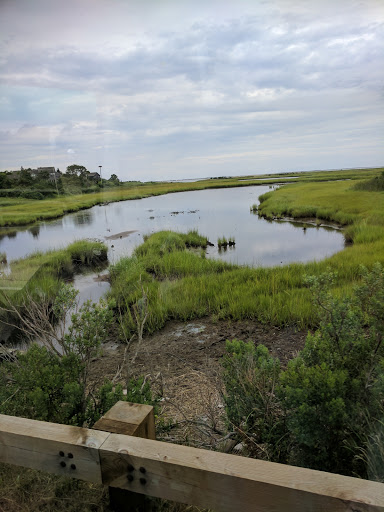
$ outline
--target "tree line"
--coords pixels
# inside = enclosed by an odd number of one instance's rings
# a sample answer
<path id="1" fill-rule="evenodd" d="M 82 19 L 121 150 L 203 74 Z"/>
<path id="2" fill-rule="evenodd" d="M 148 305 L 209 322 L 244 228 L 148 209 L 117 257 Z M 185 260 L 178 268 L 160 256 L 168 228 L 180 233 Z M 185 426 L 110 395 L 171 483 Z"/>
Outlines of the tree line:
<path id="1" fill-rule="evenodd" d="M 35 169 L 21 167 L 20 171 L 8 171 L 0 172 L 0 197 L 21 197 L 29 199 L 42 199 L 67 194 L 88 193 L 97 191 L 101 188 L 118 186 L 121 182 L 114 172 L 108 180 L 102 179 L 98 173 L 91 173 L 85 166 L 77 164 L 72 164 L 67 167 L 65 173 L 61 173 L 59 169 L 50 172 L 47 168 L 40 168 L 37 173 Z"/>

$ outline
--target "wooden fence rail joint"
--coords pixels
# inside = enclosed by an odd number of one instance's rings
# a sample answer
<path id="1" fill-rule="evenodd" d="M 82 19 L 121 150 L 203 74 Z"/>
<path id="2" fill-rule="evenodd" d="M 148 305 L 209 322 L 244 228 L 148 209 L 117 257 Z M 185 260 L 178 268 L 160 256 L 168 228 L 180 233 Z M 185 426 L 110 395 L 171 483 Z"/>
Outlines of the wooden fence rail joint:
<path id="1" fill-rule="evenodd" d="M 0 415 L 0 461 L 110 486 L 111 505 L 117 511 L 135 510 L 145 504 L 145 496 L 158 497 L 223 512 L 346 512 L 384 512 L 384 484 L 317 471 L 156 441 L 154 431 L 153 411 L 147 407 L 118 402 L 96 425 L 98 430 L 88 429 Z M 103 420 L 112 431 L 103 431 Z M 117 433 L 121 428 L 125 434 Z M 134 434 L 127 435 L 128 430 Z"/>

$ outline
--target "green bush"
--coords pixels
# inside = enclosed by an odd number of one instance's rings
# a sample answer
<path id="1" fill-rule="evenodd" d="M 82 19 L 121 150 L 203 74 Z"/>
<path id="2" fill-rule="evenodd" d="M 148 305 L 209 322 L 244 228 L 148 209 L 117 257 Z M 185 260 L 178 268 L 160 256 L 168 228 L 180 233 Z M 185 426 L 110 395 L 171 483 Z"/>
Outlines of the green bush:
<path id="1" fill-rule="evenodd" d="M 0 413 L 9 414 L 45 421 L 82 426 L 92 426 L 117 400 L 124 400 L 154 404 L 148 383 L 139 378 L 126 382 L 128 394 L 124 395 L 122 386 L 106 381 L 99 389 L 92 386 L 89 378 L 91 360 L 100 354 L 101 343 L 107 339 L 112 322 L 112 308 L 115 304 L 109 304 L 104 301 L 94 304 L 89 301 L 81 306 L 77 313 L 71 315 L 71 324 L 68 329 L 62 328 L 62 335 L 53 341 L 51 337 L 44 341 L 45 346 L 32 345 L 26 353 L 19 355 L 17 361 L 5 363 L 0 367 Z M 76 293 L 70 285 L 61 285 L 51 310 L 47 313 L 50 318 L 62 319 L 70 313 L 76 301 Z M 31 318 L 29 322 L 42 322 Z M 41 324 L 37 323 L 35 329 Z"/>
<path id="2" fill-rule="evenodd" d="M 264 445 L 266 457 L 277 461 L 286 458 L 286 462 L 316 469 L 365 477 L 384 478 L 384 471 L 371 456 L 383 438 L 382 428 L 384 389 L 384 271 L 380 264 L 376 264 L 371 272 L 361 268 L 361 283 L 350 298 L 335 297 L 330 291 L 336 277 L 330 273 L 307 279 L 319 312 L 320 322 L 318 330 L 313 334 L 308 335 L 305 347 L 297 357 L 291 361 L 285 371 L 279 372 L 279 366 L 264 347 L 258 347 L 235 340 L 228 344 L 223 364 L 228 420 L 245 433 L 246 437 Z"/>
<path id="3" fill-rule="evenodd" d="M 353 189 L 355 190 L 368 191 L 384 191 L 384 172 L 382 172 L 381 175 L 368 180 L 360 181 L 354 185 Z"/>
<path id="4" fill-rule="evenodd" d="M 282 443 L 278 446 L 275 441 L 284 434 L 284 425 L 281 421 L 280 404 L 274 391 L 280 375 L 280 364 L 279 360 L 270 356 L 267 348 L 262 345 L 256 346 L 252 343 L 246 343 L 236 339 L 226 342 L 226 354 L 223 359 L 223 379 L 226 390 L 224 397 L 229 425 L 241 434 L 251 433 L 252 443 L 251 447 L 253 452 L 259 455 L 259 449 L 262 445 L 262 456 L 270 460 L 285 462 L 285 450 L 282 450 Z"/>
<path id="5" fill-rule="evenodd" d="M 0 189 L 0 197 L 18 197 L 22 198 L 38 200 L 42 200 L 46 198 L 52 198 L 57 197 L 57 191 L 50 189 L 28 188 L 29 189 L 23 188 L 13 188 L 11 189 Z"/>

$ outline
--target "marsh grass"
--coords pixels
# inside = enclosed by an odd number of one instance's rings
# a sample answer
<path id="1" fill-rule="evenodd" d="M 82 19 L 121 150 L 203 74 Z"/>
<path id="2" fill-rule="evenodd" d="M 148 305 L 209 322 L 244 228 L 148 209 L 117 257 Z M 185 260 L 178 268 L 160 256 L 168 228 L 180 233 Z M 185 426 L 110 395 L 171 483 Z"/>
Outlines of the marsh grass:
<path id="1" fill-rule="evenodd" d="M 297 264 L 271 269 L 241 267 L 214 260 L 207 259 L 187 249 L 182 234 L 159 231 L 138 248 L 132 257 L 123 259 L 111 269 L 112 286 L 111 294 L 116 300 L 119 307 L 124 311 L 125 325 L 129 331 L 134 332 L 135 326 L 132 310 L 133 305 L 139 300 L 141 293 L 137 283 L 141 280 L 148 296 L 149 314 L 146 327 L 148 332 L 152 332 L 162 327 L 168 319 L 176 319 L 184 321 L 213 314 L 217 319 L 257 319 L 262 322 L 281 325 L 294 323 L 301 327 L 314 324 L 316 319 L 311 307 L 310 295 L 304 284 L 304 276 L 307 270 L 306 266 Z M 164 251 L 164 247 L 173 247 L 172 251 Z"/>
<path id="2" fill-rule="evenodd" d="M 194 182 L 168 183 L 164 182 L 140 183 L 136 182 L 126 183 L 118 187 L 103 189 L 95 193 L 85 194 L 63 195 L 53 199 L 36 200 L 15 198 L 0 198 L 1 211 L 0 216 L 0 226 L 17 226 L 29 224 L 42 220 L 53 219 L 69 213 L 88 208 L 98 204 L 119 201 L 136 199 L 176 192 L 199 190 L 214 188 L 239 187 L 281 183 L 286 178 L 297 176 L 297 178 L 290 180 L 290 183 L 297 181 L 308 182 L 316 182 L 345 179 L 352 180 L 360 180 L 364 178 L 373 178 L 380 175 L 382 169 L 361 169 L 359 170 L 348 170 L 292 173 L 269 175 L 261 175 L 253 177 L 258 181 L 252 181 L 252 177 L 242 176 L 234 178 L 211 179 Z"/>
<path id="3" fill-rule="evenodd" d="M 24 258 L 11 262 L 10 267 L 10 272 L 0 276 L 0 292 L 16 296 L 22 295 L 24 289 L 34 296 L 41 294 L 51 294 L 55 293 L 60 279 L 66 279 L 70 278 L 77 272 L 85 267 L 94 267 L 99 265 L 107 260 L 107 248 L 102 242 L 80 240 L 70 244 L 66 249 L 55 250 L 44 253 L 36 252 Z"/>
<path id="4" fill-rule="evenodd" d="M 186 241 L 189 235 L 169 232 L 160 232 L 147 238 L 146 242 L 135 250 L 133 257 L 121 260 L 112 270 L 112 294 L 125 311 L 125 318 L 128 329 L 134 330 L 134 322 L 130 310 L 139 297 L 137 283 L 140 276 L 148 288 L 149 306 L 150 310 L 147 328 L 149 332 L 159 329 L 170 319 L 188 320 L 209 315 L 219 319 L 252 319 L 277 326 L 290 325 L 303 329 L 315 326 L 319 320 L 311 302 L 310 292 L 304 283 L 306 275 L 318 275 L 330 269 L 338 275 L 334 293 L 341 296 L 348 296 L 359 279 L 359 265 L 365 265 L 369 269 L 378 261 L 384 265 L 384 197 L 382 192 L 355 191 L 349 181 L 336 183 L 291 184 L 261 197 L 260 213 L 268 218 L 291 216 L 302 218 L 315 218 L 319 222 L 337 222 L 346 226 L 346 238 L 353 242 L 342 251 L 322 261 L 268 268 L 255 268 L 241 267 L 205 258 L 188 250 Z M 218 246 L 228 242 L 225 236 L 218 239 Z"/>

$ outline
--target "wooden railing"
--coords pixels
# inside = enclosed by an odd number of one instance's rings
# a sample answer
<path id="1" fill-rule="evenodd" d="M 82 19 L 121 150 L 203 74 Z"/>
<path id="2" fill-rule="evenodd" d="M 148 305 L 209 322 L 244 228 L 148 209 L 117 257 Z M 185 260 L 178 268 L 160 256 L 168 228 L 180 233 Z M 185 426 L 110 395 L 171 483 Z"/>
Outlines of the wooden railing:
<path id="1" fill-rule="evenodd" d="M 207 508 L 217 511 L 289 512 L 384 511 L 384 484 L 237 456 L 156 441 L 152 408 L 148 406 L 119 402 L 91 429 L 56 424 L 0 415 L 0 461 L 26 467 L 106 485 L 112 488 L 111 497 L 117 510 L 131 510 L 138 495 L 153 496 Z"/>

